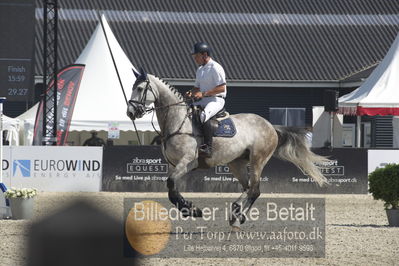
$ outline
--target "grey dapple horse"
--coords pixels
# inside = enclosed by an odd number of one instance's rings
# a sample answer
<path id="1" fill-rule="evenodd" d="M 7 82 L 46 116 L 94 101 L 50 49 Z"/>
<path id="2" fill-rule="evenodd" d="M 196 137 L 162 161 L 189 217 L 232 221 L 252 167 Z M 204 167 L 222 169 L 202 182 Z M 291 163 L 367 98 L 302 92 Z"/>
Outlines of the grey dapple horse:
<path id="1" fill-rule="evenodd" d="M 227 164 L 234 175 L 239 181 L 243 188 L 244 193 L 232 204 L 230 222 L 234 230 L 239 230 L 240 226 L 245 220 L 246 214 L 260 194 L 260 175 L 267 162 L 273 155 L 281 159 L 286 160 L 294 164 L 321 186 L 328 182 L 319 169 L 329 160 L 310 151 L 306 143 L 305 133 L 291 128 L 273 127 L 266 119 L 254 114 L 238 114 L 230 116 L 236 127 L 236 133 L 234 137 L 230 138 L 214 137 L 213 148 L 213 154 L 211 158 L 205 158 L 199 157 L 198 148 L 202 143 L 201 131 L 192 123 L 190 107 L 186 104 L 182 95 L 175 89 L 153 75 L 148 75 L 142 71 L 136 74 L 137 79 L 133 88 L 127 111 L 127 115 L 133 120 L 141 117 L 148 111 L 155 110 L 163 139 L 162 151 L 170 166 L 167 183 L 169 199 L 184 215 L 201 216 L 201 210 L 193 205 L 190 201 L 185 200 L 178 190 L 176 184 L 180 178 L 193 169 L 201 167 L 211 167 Z M 148 107 L 154 102 L 154 110 Z"/>

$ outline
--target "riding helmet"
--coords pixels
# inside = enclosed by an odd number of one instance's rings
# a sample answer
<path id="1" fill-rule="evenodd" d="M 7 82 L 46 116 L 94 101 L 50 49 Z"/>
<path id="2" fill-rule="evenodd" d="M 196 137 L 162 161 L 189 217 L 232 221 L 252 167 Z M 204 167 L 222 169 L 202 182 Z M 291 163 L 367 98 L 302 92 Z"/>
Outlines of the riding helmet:
<path id="1" fill-rule="evenodd" d="M 208 44 L 204 42 L 197 42 L 194 46 L 191 54 L 204 53 L 206 52 L 208 55 L 209 57 L 211 53 L 211 50 Z"/>

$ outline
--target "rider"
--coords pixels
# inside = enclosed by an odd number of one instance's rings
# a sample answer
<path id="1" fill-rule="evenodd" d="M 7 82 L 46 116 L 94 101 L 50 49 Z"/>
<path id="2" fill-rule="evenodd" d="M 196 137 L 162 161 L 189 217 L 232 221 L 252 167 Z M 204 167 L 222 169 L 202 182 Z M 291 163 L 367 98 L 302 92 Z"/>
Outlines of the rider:
<path id="1" fill-rule="evenodd" d="M 188 96 L 193 97 L 198 100 L 193 105 L 199 105 L 204 109 L 200 115 L 200 119 L 203 124 L 204 134 L 204 144 L 200 147 L 199 151 L 207 157 L 212 157 L 212 137 L 213 133 L 211 127 L 210 118 L 217 114 L 221 110 L 222 110 L 225 104 L 225 99 L 227 92 L 225 74 L 223 67 L 211 58 L 211 50 L 208 44 L 204 42 L 197 42 L 194 46 L 191 54 L 196 64 L 200 66 L 197 70 L 196 75 L 195 85 L 193 89 L 187 93 Z"/>

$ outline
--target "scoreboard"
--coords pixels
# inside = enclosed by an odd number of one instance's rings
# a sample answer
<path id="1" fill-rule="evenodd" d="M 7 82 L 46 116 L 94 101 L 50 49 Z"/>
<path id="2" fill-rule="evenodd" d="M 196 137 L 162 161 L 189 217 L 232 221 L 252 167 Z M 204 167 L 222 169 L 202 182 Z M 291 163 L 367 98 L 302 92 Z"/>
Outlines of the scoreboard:
<path id="1" fill-rule="evenodd" d="M 33 82 L 34 50 L 35 44 L 34 40 L 35 34 L 35 4 L 34 0 L 0 0 L 0 97 L 6 97 L 8 101 L 19 101 L 23 102 L 32 100 L 33 96 Z"/>

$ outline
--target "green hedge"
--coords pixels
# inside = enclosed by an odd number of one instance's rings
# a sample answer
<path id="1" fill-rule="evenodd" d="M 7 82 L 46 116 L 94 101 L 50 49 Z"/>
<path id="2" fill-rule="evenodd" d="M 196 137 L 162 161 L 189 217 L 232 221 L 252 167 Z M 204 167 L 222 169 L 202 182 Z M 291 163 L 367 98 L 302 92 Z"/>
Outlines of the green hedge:
<path id="1" fill-rule="evenodd" d="M 385 202 L 385 208 L 398 209 L 399 201 L 399 164 L 389 164 L 382 168 L 378 168 L 373 172 L 369 174 L 369 192 L 373 194 L 374 199 L 378 200 L 380 199 Z"/>

